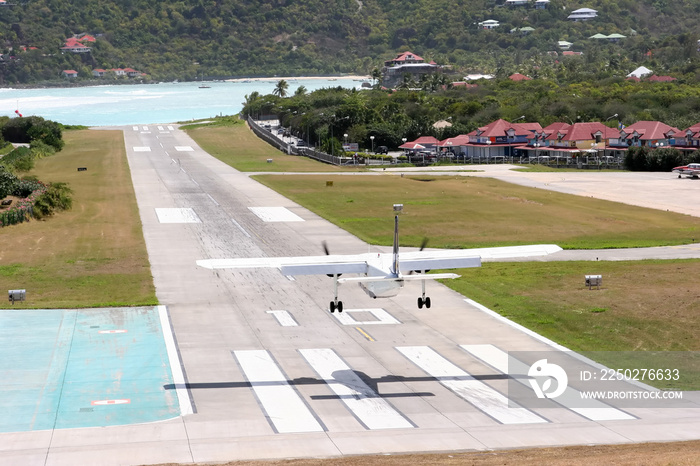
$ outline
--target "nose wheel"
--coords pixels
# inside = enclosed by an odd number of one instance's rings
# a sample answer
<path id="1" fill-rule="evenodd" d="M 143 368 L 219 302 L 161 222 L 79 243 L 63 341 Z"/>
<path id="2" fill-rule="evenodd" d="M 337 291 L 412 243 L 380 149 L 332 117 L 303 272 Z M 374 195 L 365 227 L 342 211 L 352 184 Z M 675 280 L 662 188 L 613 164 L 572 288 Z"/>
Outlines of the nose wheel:
<path id="1" fill-rule="evenodd" d="M 343 313 L 343 305 L 342 301 L 336 301 L 331 301 L 329 306 L 331 314 L 335 312 L 336 309 L 339 313 Z"/>
<path id="2" fill-rule="evenodd" d="M 417 302 L 419 310 L 420 309 L 422 309 L 424 305 L 427 309 L 431 307 L 431 302 L 430 297 L 426 297 L 425 288 L 425 280 L 424 280 L 420 283 L 422 283 L 422 296 L 418 298 Z"/>

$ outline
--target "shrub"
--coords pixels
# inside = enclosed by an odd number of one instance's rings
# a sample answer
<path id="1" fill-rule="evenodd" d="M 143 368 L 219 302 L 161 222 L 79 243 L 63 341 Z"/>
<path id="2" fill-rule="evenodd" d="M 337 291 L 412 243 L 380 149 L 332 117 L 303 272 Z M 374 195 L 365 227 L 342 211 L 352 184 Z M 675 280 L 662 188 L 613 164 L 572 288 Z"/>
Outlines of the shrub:
<path id="1" fill-rule="evenodd" d="M 18 178 L 14 174 L 7 170 L 4 166 L 0 165 L 0 200 L 11 194 L 15 191 L 18 183 Z"/>
<path id="2" fill-rule="evenodd" d="M 0 159 L 0 164 L 6 167 L 9 171 L 18 172 L 25 172 L 31 170 L 34 165 L 34 157 L 32 151 L 27 147 L 18 147 Z"/>
<path id="3" fill-rule="evenodd" d="M 39 195 L 34 203 L 33 210 L 34 217 L 38 219 L 53 215 L 56 211 L 67 210 L 72 207 L 72 197 L 69 195 L 73 192 L 66 183 L 51 183 L 42 194 Z"/>
<path id="4" fill-rule="evenodd" d="M 2 136 L 5 140 L 16 143 L 30 143 L 34 141 L 41 141 L 53 147 L 57 150 L 62 150 L 64 143 L 62 136 L 62 129 L 60 124 L 37 116 L 19 117 L 10 119 L 2 128 Z"/>

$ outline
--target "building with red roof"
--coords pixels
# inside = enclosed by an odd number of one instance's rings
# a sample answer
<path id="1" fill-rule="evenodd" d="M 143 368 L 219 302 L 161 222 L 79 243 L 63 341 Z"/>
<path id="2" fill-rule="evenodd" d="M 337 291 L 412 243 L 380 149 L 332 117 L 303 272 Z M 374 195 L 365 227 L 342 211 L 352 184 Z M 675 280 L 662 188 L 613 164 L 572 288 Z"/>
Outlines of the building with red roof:
<path id="1" fill-rule="evenodd" d="M 625 148 L 633 146 L 655 148 L 668 147 L 675 142 L 676 136 L 681 138 L 685 135 L 679 129 L 658 121 L 639 121 L 631 125 L 627 126 L 620 130 L 618 136 L 610 139 L 609 145 L 618 148 Z"/>
<path id="2" fill-rule="evenodd" d="M 383 70 L 383 75 L 382 86 L 389 88 L 393 88 L 402 82 L 405 75 L 409 75 L 414 81 L 419 81 L 423 76 L 436 73 L 443 68 L 432 61 L 427 64 L 423 58 L 408 51 L 397 55 L 394 59 L 386 61 Z"/>
<path id="3" fill-rule="evenodd" d="M 669 82 L 676 81 L 676 78 L 669 76 L 661 76 L 653 75 L 648 78 L 647 77 L 647 81 L 652 82 Z"/>
<path id="4" fill-rule="evenodd" d="M 78 76 L 78 72 L 74 70 L 64 70 L 62 71 L 62 75 L 63 77 L 72 78 L 70 79 L 79 77 Z"/>
<path id="5" fill-rule="evenodd" d="M 681 134 L 677 136 L 672 144 L 674 148 L 684 151 L 696 151 L 700 146 L 700 122 L 685 129 Z"/>
<path id="6" fill-rule="evenodd" d="M 523 81 L 530 80 L 533 78 L 530 78 L 522 74 L 518 73 L 515 73 L 508 77 L 508 78 L 514 81 Z"/>

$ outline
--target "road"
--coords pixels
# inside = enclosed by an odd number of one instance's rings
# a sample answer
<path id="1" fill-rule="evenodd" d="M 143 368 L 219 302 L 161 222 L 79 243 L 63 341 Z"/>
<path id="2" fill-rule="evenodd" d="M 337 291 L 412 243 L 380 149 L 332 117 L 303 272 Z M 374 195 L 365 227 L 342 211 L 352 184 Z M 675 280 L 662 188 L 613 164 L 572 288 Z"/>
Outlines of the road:
<path id="1" fill-rule="evenodd" d="M 324 239 L 336 254 L 366 252 L 369 247 L 360 240 L 206 154 L 185 133 L 170 125 L 122 127 L 158 299 L 168 310 L 193 413 L 163 422 L 113 427 L 0 434 L 0 464 L 128 464 L 181 463 L 266 458 L 317 457 L 404 452 L 475 450 L 537 446 L 683 440 L 700 438 L 699 408 L 700 396 L 690 392 L 679 407 L 632 407 L 583 410 L 549 400 L 543 407 L 508 407 L 505 401 L 509 381 L 499 363 L 503 351 L 559 351 L 555 346 L 497 317 L 440 284 L 428 284 L 433 309 L 416 309 L 420 284 L 409 284 L 396 298 L 373 301 L 357 287 L 344 285 L 339 292 L 347 311 L 332 315 L 326 310 L 332 297 L 332 282 L 325 277 L 298 277 L 294 281 L 273 270 L 207 270 L 194 265 L 197 259 L 266 256 L 319 255 Z"/>

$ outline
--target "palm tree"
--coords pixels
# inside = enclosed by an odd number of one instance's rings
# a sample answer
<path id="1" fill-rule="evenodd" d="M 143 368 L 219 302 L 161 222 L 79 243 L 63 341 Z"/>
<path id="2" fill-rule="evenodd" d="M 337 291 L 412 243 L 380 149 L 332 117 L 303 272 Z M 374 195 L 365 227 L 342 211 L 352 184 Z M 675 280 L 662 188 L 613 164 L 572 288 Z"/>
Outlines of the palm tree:
<path id="1" fill-rule="evenodd" d="M 301 85 L 296 89 L 296 90 L 294 95 L 299 97 L 302 96 L 306 95 L 307 91 L 307 89 L 305 86 Z"/>
<path id="2" fill-rule="evenodd" d="M 371 77 L 374 82 L 373 85 L 375 87 L 377 86 L 382 77 L 382 73 L 381 72 L 378 68 L 374 68 L 371 72 Z"/>
<path id="3" fill-rule="evenodd" d="M 283 79 L 282 79 L 278 81 L 273 93 L 275 95 L 283 98 L 287 96 L 288 83 Z"/>

